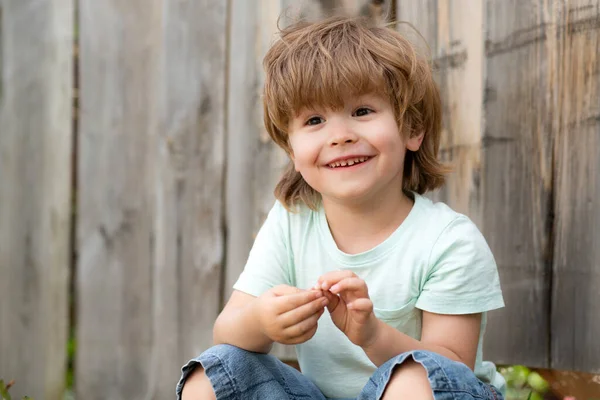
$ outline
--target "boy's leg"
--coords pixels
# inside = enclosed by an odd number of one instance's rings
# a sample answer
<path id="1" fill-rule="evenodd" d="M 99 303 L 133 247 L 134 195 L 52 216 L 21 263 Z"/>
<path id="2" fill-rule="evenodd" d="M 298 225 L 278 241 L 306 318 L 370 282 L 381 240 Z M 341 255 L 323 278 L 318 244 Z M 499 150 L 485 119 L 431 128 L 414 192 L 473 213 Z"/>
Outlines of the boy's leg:
<path id="1" fill-rule="evenodd" d="M 407 398 L 418 400 L 434 400 L 434 397 L 431 385 L 429 382 L 427 372 L 422 365 L 410 359 L 405 361 L 400 365 L 396 366 L 386 386 L 382 396 L 382 400 Z"/>
<path id="2" fill-rule="evenodd" d="M 202 366 L 197 366 L 194 370 L 187 378 L 183 387 L 181 398 L 184 400 L 198 400 L 202 399 L 209 400 L 216 400 L 216 396 L 214 390 L 210 381 L 206 375 Z"/>
<path id="3" fill-rule="evenodd" d="M 198 357 L 187 363 L 182 369 L 182 376 L 176 388 L 177 399 L 181 400 L 182 390 L 187 379 L 198 366 L 203 367 L 205 375 L 209 380 L 214 390 L 216 400 L 250 400 L 254 399 L 275 400 L 289 399 L 294 400 L 306 400 L 310 399 L 325 400 L 325 398 L 315 385 L 298 371 L 270 355 L 250 352 L 230 345 L 219 345 L 211 348 Z"/>
<path id="4" fill-rule="evenodd" d="M 459 398 L 464 399 L 471 399 L 502 400 L 502 396 L 491 386 L 486 384 L 477 378 L 473 372 L 466 365 L 454 361 L 435 353 L 426 351 L 411 351 L 393 358 L 378 368 L 361 393 L 357 400 L 377 399 L 382 400 L 400 398 L 409 394 L 411 399 L 428 399 L 442 400 Z"/>

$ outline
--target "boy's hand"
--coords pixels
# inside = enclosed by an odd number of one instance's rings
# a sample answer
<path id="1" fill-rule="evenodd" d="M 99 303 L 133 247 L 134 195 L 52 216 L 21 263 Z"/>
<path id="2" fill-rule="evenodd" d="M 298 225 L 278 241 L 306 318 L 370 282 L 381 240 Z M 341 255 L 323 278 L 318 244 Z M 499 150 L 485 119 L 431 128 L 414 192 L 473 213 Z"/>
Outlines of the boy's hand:
<path id="1" fill-rule="evenodd" d="M 257 298 L 257 318 L 260 324 L 262 332 L 274 342 L 291 345 L 305 342 L 315 335 L 317 328 L 317 322 L 329 300 L 323 296 L 322 290 L 302 290 L 286 285 L 280 285 L 269 290 Z"/>
<path id="2" fill-rule="evenodd" d="M 378 321 L 373 312 L 373 304 L 369 297 L 366 282 L 350 271 L 333 271 L 320 277 L 317 284 L 314 288 L 323 290 L 325 295 L 329 301 L 328 310 L 335 325 L 349 338 L 351 342 L 359 346 L 364 347 L 372 343 L 376 338 L 378 326 Z"/>

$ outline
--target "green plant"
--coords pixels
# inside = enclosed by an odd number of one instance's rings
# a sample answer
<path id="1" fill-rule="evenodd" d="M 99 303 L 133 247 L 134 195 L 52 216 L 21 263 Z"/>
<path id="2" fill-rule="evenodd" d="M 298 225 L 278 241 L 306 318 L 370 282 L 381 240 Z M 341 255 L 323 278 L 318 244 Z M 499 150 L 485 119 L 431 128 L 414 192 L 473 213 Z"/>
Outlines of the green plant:
<path id="1" fill-rule="evenodd" d="M 499 368 L 499 372 L 503 375 L 507 383 L 506 400 L 515 400 L 519 399 L 536 400 L 543 400 L 545 394 L 549 388 L 549 384 L 536 372 L 522 365 L 513 365 Z"/>
<path id="2" fill-rule="evenodd" d="M 14 385 L 14 380 L 9 382 L 5 384 L 4 380 L 0 379 L 0 400 L 12 400 L 10 395 L 8 392 L 9 388 Z M 32 400 L 30 397 L 26 396 L 22 398 L 24 399 L 22 400 Z"/>

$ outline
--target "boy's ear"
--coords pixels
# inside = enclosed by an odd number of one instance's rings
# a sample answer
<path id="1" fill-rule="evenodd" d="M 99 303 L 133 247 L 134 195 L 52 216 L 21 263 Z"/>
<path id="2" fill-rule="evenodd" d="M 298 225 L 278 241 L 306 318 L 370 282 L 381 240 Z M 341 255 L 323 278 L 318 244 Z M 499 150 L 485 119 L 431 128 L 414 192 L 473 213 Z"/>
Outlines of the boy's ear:
<path id="1" fill-rule="evenodd" d="M 406 143 L 406 148 L 411 151 L 415 152 L 418 151 L 423 141 L 425 133 L 424 132 L 417 135 L 409 138 Z"/>

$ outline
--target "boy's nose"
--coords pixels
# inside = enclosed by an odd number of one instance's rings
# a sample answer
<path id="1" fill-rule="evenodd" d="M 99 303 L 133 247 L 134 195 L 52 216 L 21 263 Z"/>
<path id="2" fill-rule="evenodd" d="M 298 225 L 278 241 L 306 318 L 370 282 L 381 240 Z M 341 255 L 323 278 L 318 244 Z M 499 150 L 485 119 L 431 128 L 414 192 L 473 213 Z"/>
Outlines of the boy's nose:
<path id="1" fill-rule="evenodd" d="M 335 146 L 339 145 L 340 144 L 347 144 L 354 143 L 356 140 L 352 138 L 346 137 L 348 138 L 343 138 L 339 137 L 332 140 L 331 139 L 330 145 Z"/>
<path id="2" fill-rule="evenodd" d="M 331 126 L 332 130 L 331 136 L 329 142 L 330 146 L 335 146 L 343 144 L 350 144 L 356 142 L 358 139 L 358 137 L 347 124 L 342 123 L 338 123 L 334 125 L 336 126 Z"/>

